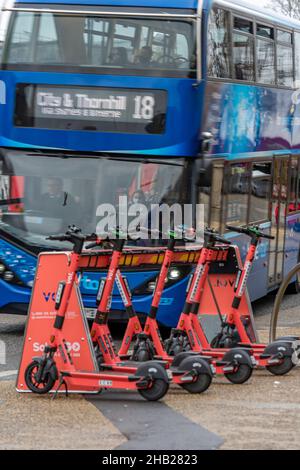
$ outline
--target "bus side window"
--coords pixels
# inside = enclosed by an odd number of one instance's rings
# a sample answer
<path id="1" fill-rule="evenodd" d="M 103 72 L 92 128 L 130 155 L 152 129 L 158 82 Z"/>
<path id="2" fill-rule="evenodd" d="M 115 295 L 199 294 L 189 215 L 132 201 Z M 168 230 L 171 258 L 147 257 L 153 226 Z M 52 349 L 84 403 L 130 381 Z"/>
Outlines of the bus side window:
<path id="1" fill-rule="evenodd" d="M 55 25 L 54 18 L 52 14 L 45 14 L 41 16 L 39 27 L 39 30 L 36 47 L 36 60 L 40 63 L 62 62 L 62 58 L 60 52 L 56 27 Z M 47 34 L 44 33 L 47 32 Z"/>
<path id="2" fill-rule="evenodd" d="M 225 187 L 224 191 L 226 194 L 227 203 L 226 222 L 235 225 L 243 225 L 247 224 L 248 215 L 249 195 L 251 180 L 251 173 L 248 163 L 239 163 L 229 167 L 228 172 L 228 178 L 224 178 Z"/>
<path id="3" fill-rule="evenodd" d="M 295 212 L 300 210 L 299 187 L 299 165 L 300 161 L 297 156 L 291 158 L 289 173 L 290 171 L 290 184 L 288 198 L 288 213 Z"/>
<path id="4" fill-rule="evenodd" d="M 262 25 L 258 25 L 256 45 L 257 63 L 257 79 L 258 83 L 272 85 L 276 84 L 275 54 L 274 28 L 264 27 Z"/>
<path id="5" fill-rule="evenodd" d="M 221 230 L 222 218 L 222 212 L 223 200 L 222 195 L 224 175 L 224 161 L 221 160 L 213 163 L 211 172 L 208 172 L 207 176 L 201 182 L 198 195 L 198 204 L 202 206 L 198 209 L 202 212 L 197 214 L 198 219 L 201 223 L 201 216 L 204 215 L 204 225 L 215 229 L 219 232 Z"/>
<path id="6" fill-rule="evenodd" d="M 230 78 L 231 75 L 230 70 L 230 28 L 229 13 L 219 8 L 213 8 L 210 15 L 208 30 L 208 41 L 207 48 L 208 52 L 207 63 L 208 76 L 218 78 Z"/>
<path id="7" fill-rule="evenodd" d="M 32 35 L 34 24 L 37 20 L 33 14 L 29 12 L 17 12 L 19 13 L 15 16 L 11 36 L 11 44 L 9 50 L 7 53 L 8 57 L 4 57 L 4 61 L 8 61 L 11 63 L 21 63 L 32 62 L 33 49 L 31 46 L 32 39 Z"/>
<path id="8" fill-rule="evenodd" d="M 251 223 L 269 220 L 269 205 L 271 186 L 271 179 L 272 167 L 271 163 L 260 163 L 256 164 L 253 164 L 252 168 L 251 189 L 251 196 L 250 207 L 249 222 Z"/>
<path id="9" fill-rule="evenodd" d="M 253 22 L 242 18 L 235 17 L 234 20 L 233 43 L 233 54 L 234 76 L 237 80 L 249 81 L 251 82 L 255 80 L 254 57 L 254 43 L 253 26 Z"/>
<path id="10" fill-rule="evenodd" d="M 295 60 L 296 76 L 296 80 L 297 82 L 296 87 L 300 88 L 299 87 L 300 83 L 300 34 L 299 32 L 295 32 L 294 38 L 295 46 L 295 55 L 294 53 Z"/>
<path id="11" fill-rule="evenodd" d="M 277 54 L 276 52 L 277 60 L 277 84 L 281 86 L 293 87 L 294 75 L 293 52 L 293 38 L 292 33 L 287 31 L 277 30 Z"/>

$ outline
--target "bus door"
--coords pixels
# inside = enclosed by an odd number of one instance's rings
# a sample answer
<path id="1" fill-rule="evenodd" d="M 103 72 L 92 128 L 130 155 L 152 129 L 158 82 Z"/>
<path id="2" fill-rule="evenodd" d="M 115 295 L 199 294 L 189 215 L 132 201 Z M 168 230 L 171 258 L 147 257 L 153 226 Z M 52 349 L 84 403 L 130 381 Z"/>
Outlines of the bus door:
<path id="1" fill-rule="evenodd" d="M 269 288 L 278 285 L 283 280 L 284 266 L 285 235 L 286 233 L 286 223 L 287 205 L 289 166 L 289 156 L 282 156 L 279 158 L 275 157 L 273 163 L 273 170 L 271 190 L 271 235 L 275 237 L 270 243 L 269 262 L 268 270 L 269 274 Z"/>

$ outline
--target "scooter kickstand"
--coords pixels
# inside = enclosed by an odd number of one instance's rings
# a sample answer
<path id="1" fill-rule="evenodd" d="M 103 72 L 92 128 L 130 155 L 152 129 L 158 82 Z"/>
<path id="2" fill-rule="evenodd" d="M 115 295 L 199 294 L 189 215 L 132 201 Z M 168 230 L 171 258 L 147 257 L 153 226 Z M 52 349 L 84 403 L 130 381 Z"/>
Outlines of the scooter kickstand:
<path id="1" fill-rule="evenodd" d="M 67 397 L 69 396 L 68 391 L 68 389 L 66 381 L 65 382 L 64 377 L 61 373 L 59 381 L 57 388 L 54 393 L 51 399 L 52 400 L 54 400 L 56 398 L 61 387 L 63 385 L 65 386 L 65 390 L 66 396 Z"/>

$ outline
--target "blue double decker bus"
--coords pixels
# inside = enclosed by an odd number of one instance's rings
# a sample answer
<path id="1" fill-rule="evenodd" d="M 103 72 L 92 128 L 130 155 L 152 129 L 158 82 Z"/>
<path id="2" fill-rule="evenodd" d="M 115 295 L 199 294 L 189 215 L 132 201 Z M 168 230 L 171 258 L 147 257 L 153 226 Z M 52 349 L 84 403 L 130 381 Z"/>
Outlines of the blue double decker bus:
<path id="1" fill-rule="evenodd" d="M 59 248 L 46 239 L 46 235 L 62 232 L 70 222 L 80 226 L 84 232 L 94 231 L 99 215 L 96 208 L 103 202 L 116 206 L 120 195 L 127 195 L 131 201 L 147 204 L 192 204 L 196 212 L 197 204 L 205 204 L 205 223 L 224 233 L 226 223 L 241 225 L 256 223 L 275 236 L 273 244 L 261 244 L 249 286 L 252 300 L 263 296 L 278 286 L 284 274 L 294 266 L 299 257 L 300 197 L 299 193 L 300 113 L 297 82 L 300 78 L 300 24 L 253 7 L 243 1 L 179 0 L 95 0 L 35 1 L 6 1 L 1 11 L 0 107 L 0 312 L 26 313 L 38 255 L 41 250 Z M 170 272 L 158 317 L 160 322 L 168 326 L 175 325 L 183 303 L 191 267 L 174 267 Z M 147 315 L 157 274 L 157 269 L 146 267 L 125 270 L 137 312 Z M 88 316 L 93 314 L 100 274 L 88 271 L 82 275 L 81 288 Z M 124 314 L 122 300 L 116 292 L 111 303 L 115 318 L 122 319 Z M 249 240 L 232 234 L 244 254 Z M 290 288 L 299 291 L 299 282 L 296 278 Z M 54 294 L 45 292 L 47 298 Z"/>

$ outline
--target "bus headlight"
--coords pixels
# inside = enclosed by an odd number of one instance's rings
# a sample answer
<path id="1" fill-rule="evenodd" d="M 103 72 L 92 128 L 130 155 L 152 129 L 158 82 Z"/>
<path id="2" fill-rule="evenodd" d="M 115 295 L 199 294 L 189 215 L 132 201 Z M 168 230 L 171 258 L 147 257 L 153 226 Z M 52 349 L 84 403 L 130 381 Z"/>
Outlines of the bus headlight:
<path id="1" fill-rule="evenodd" d="M 26 286 L 30 287 L 33 281 L 35 273 L 36 265 L 36 259 L 32 256 L 28 254 L 23 253 L 20 249 L 10 244 L 5 241 L 0 239 L 0 277 L 4 281 L 18 285 L 22 286 Z"/>
<path id="2" fill-rule="evenodd" d="M 148 282 L 147 286 L 147 290 L 152 293 L 153 292 L 154 292 L 156 285 L 156 281 L 151 281 L 149 282 Z"/>
<path id="3" fill-rule="evenodd" d="M 3 279 L 7 282 L 11 282 L 14 278 L 14 273 L 10 271 L 5 271 L 3 275 Z"/>
<path id="4" fill-rule="evenodd" d="M 177 268 L 173 268 L 169 270 L 168 278 L 171 280 L 178 280 L 181 276 L 181 271 Z"/>
<path id="5" fill-rule="evenodd" d="M 187 265 L 189 266 L 175 266 L 170 269 L 165 281 L 165 288 L 168 288 L 180 281 L 189 276 L 193 266 Z M 132 291 L 132 295 L 148 295 L 153 293 L 155 289 L 158 273 L 157 274 L 141 285 Z"/>

